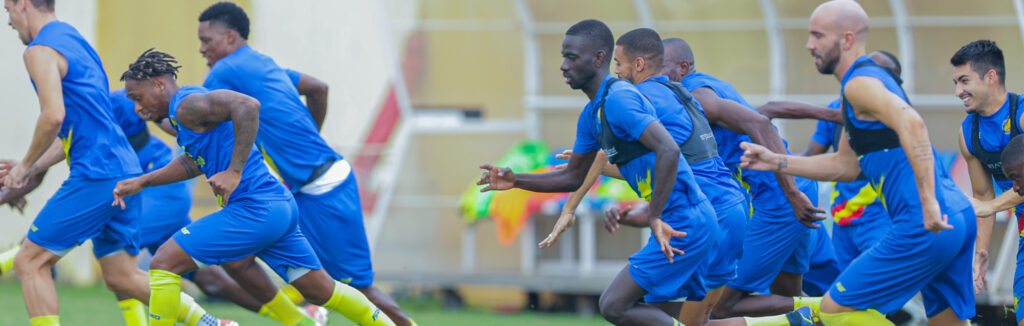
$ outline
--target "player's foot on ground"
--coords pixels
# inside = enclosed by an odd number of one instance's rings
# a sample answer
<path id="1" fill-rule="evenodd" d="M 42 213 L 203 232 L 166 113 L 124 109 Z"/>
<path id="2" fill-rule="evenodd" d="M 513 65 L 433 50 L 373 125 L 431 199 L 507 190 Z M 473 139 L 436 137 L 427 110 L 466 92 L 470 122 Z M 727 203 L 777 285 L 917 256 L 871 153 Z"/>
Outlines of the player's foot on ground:
<path id="1" fill-rule="evenodd" d="M 239 324 L 233 320 L 221 319 L 220 321 L 219 319 L 219 325 L 217 326 L 239 326 Z"/>
<path id="2" fill-rule="evenodd" d="M 317 325 L 327 325 L 328 323 L 329 310 L 320 306 L 311 304 L 305 306 L 301 308 L 302 312 L 308 317 L 317 323 Z"/>
<path id="3" fill-rule="evenodd" d="M 815 326 L 813 312 L 810 307 L 801 307 L 786 314 L 790 326 Z"/>

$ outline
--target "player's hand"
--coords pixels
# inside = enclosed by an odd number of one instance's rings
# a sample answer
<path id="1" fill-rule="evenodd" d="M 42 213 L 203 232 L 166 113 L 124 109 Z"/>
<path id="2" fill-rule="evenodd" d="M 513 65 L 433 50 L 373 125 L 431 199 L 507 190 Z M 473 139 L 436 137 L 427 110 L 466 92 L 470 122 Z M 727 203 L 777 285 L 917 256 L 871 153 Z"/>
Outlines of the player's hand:
<path id="1" fill-rule="evenodd" d="M 227 169 L 216 174 L 209 178 L 208 182 L 211 186 L 215 194 L 221 196 L 224 204 L 228 203 L 231 194 L 239 184 L 241 176 L 241 173 L 238 172 L 231 169 Z"/>
<path id="2" fill-rule="evenodd" d="M 674 263 L 674 259 L 675 254 L 682 255 L 686 254 L 682 250 L 672 247 L 670 243 L 671 238 L 678 238 L 685 237 L 688 233 L 675 230 L 670 226 L 659 218 L 650 219 L 650 222 L 652 233 L 666 257 L 669 259 L 670 263 Z"/>
<path id="3" fill-rule="evenodd" d="M 933 200 L 928 203 L 922 203 L 923 213 L 923 226 L 929 231 L 937 234 L 944 230 L 954 229 L 952 225 L 948 224 L 948 216 L 941 213 L 939 205 L 937 201 Z"/>
<path id="4" fill-rule="evenodd" d="M 991 216 L 996 213 L 991 205 L 987 205 L 987 201 L 982 200 L 972 197 L 968 197 L 975 211 L 976 216 L 984 218 Z"/>
<path id="5" fill-rule="evenodd" d="M 776 171 L 780 169 L 780 159 L 782 159 L 783 155 L 779 155 L 760 145 L 747 142 L 743 142 L 739 145 L 744 151 L 742 158 L 740 168 L 747 169 L 765 171 Z"/>
<path id="6" fill-rule="evenodd" d="M 113 191 L 114 202 L 110 206 L 119 206 L 123 209 L 125 209 L 125 203 L 124 198 L 127 196 L 136 194 L 140 192 L 145 188 L 144 183 L 141 177 L 137 177 L 124 180 L 118 182 Z"/>
<path id="7" fill-rule="evenodd" d="M 987 291 L 987 272 L 989 264 L 989 257 L 986 249 L 981 249 L 976 251 L 975 256 L 973 269 L 974 271 L 975 293 L 979 294 L 983 291 Z"/>
<path id="8" fill-rule="evenodd" d="M 555 156 L 557 159 L 564 160 L 568 161 L 571 156 L 573 153 L 574 152 L 570 149 L 566 149 L 568 150 L 564 150 L 562 153 L 558 154 Z"/>
<path id="9" fill-rule="evenodd" d="M 819 228 L 820 226 L 817 222 L 825 219 L 825 211 L 814 206 L 807 196 L 803 192 L 795 191 L 791 193 L 787 191 L 785 195 L 799 221 L 809 228 Z"/>
<path id="10" fill-rule="evenodd" d="M 14 160 L 6 159 L 0 159 L 0 179 L 5 178 L 8 173 L 16 166 L 17 166 L 19 162 Z"/>
<path id="11" fill-rule="evenodd" d="M 477 185 L 488 185 L 479 191 L 483 192 L 494 190 L 506 190 L 514 188 L 515 178 L 514 173 L 508 168 L 499 168 L 488 164 L 480 165 L 481 169 L 485 170 L 482 174 L 480 179 L 477 183 Z"/>
<path id="12" fill-rule="evenodd" d="M 558 219 L 555 224 L 551 233 L 541 242 L 538 245 L 539 248 L 547 248 L 551 246 L 557 241 L 561 234 L 574 225 L 576 218 L 574 212 L 563 212 Z"/>
<path id="13" fill-rule="evenodd" d="M 30 166 L 26 166 L 25 164 L 16 163 L 12 166 L 8 165 L 9 168 L 3 176 L 4 182 L 3 189 L 16 189 L 25 186 L 28 180 Z"/>
<path id="14" fill-rule="evenodd" d="M 613 207 L 605 212 L 604 225 L 605 229 L 614 234 L 621 226 L 620 222 L 628 213 L 632 208 L 628 206 L 624 208 Z"/>

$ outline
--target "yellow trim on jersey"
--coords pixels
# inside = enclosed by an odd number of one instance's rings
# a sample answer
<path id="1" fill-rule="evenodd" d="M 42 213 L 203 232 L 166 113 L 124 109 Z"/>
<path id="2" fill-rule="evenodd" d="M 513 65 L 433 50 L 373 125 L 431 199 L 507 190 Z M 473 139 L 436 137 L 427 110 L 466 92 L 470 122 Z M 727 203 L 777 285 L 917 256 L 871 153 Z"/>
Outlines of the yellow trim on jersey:
<path id="1" fill-rule="evenodd" d="M 65 159 L 66 163 L 70 166 L 70 149 L 72 142 L 73 131 L 73 127 L 71 127 L 68 132 L 68 136 L 65 138 L 61 138 L 62 145 L 65 155 Z"/>
<path id="2" fill-rule="evenodd" d="M 838 211 L 833 211 L 834 220 L 838 223 L 843 219 L 849 217 L 858 211 L 870 205 L 879 199 L 879 193 L 874 190 L 870 185 L 864 185 L 855 196 L 847 200 L 842 210 Z M 835 199 L 838 195 L 838 190 L 833 190 L 832 201 L 835 206 Z M 835 189 L 835 183 L 833 183 L 833 189 Z"/>
<path id="3" fill-rule="evenodd" d="M 637 185 L 637 189 L 642 198 L 646 201 L 650 202 L 652 197 L 651 176 L 651 172 L 648 168 L 646 178 L 641 177 L 643 176 L 638 176 Z"/>

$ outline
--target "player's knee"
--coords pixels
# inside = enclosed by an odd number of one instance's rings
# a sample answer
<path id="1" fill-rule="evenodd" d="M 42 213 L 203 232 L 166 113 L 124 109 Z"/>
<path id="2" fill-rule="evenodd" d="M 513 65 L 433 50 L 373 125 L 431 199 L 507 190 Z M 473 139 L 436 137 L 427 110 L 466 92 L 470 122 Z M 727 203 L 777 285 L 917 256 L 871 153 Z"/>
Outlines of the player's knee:
<path id="1" fill-rule="evenodd" d="M 117 293 L 123 293 L 130 292 L 133 284 L 130 280 L 131 278 L 121 274 L 120 273 L 104 272 L 103 277 L 106 288 L 111 291 Z"/>
<path id="2" fill-rule="evenodd" d="M 195 273 L 194 282 L 204 294 L 212 297 L 221 298 L 225 298 L 224 292 L 226 288 L 222 282 L 224 281 L 212 273 L 207 270 L 209 269 L 200 269 Z"/>
<path id="3" fill-rule="evenodd" d="M 599 300 L 599 312 L 605 320 L 613 324 L 618 325 L 622 324 L 625 313 L 626 307 L 619 302 L 617 302 L 606 295 L 602 295 Z"/>
<path id="4" fill-rule="evenodd" d="M 49 273 L 49 269 L 53 267 L 55 261 L 51 262 L 39 255 L 34 255 L 30 252 L 26 250 L 21 250 L 15 257 L 13 264 L 13 268 L 16 274 L 20 276 L 25 275 L 23 276 L 35 275 L 44 271 Z"/>

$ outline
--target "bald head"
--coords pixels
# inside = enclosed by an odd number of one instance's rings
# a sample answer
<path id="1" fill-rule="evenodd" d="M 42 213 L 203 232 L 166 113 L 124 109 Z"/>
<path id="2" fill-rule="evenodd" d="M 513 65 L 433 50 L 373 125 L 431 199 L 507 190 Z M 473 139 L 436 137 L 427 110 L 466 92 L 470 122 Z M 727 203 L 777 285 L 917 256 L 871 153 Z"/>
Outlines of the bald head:
<path id="1" fill-rule="evenodd" d="M 864 55 L 868 31 L 868 16 L 859 4 L 851 0 L 834 0 L 822 4 L 816 8 L 811 17 L 809 35 L 806 47 L 815 59 L 815 64 L 821 74 L 835 74 L 840 61 L 845 58 L 845 68 L 858 57 Z"/>
<path id="2" fill-rule="evenodd" d="M 669 77 L 670 80 L 679 82 L 688 74 L 694 71 L 694 56 L 690 45 L 684 40 L 680 38 L 669 38 L 663 40 L 664 54 L 663 64 L 661 73 Z"/>
<path id="3" fill-rule="evenodd" d="M 862 41 L 866 38 L 868 31 L 868 16 L 861 6 L 856 2 L 852 0 L 832 0 L 824 3 L 818 6 L 812 14 L 811 19 L 812 30 L 817 20 L 826 31 L 838 34 L 842 34 L 848 32 L 853 32 L 857 36 L 858 41 Z"/>

